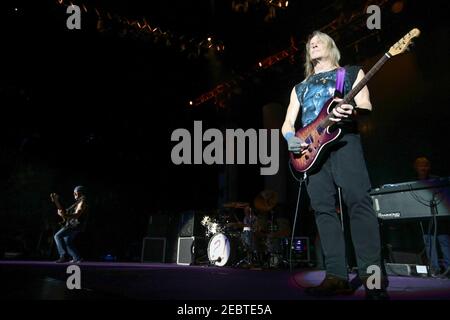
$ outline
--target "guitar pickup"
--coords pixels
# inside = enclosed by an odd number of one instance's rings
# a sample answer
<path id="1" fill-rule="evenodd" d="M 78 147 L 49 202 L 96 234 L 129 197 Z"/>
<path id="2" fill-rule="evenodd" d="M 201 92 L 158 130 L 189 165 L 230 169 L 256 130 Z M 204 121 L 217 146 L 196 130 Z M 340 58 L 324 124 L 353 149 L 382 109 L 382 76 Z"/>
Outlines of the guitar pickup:
<path id="1" fill-rule="evenodd" d="M 319 135 L 323 135 L 322 134 L 324 130 L 325 129 L 320 126 L 318 126 L 316 130 L 317 131 Z"/>

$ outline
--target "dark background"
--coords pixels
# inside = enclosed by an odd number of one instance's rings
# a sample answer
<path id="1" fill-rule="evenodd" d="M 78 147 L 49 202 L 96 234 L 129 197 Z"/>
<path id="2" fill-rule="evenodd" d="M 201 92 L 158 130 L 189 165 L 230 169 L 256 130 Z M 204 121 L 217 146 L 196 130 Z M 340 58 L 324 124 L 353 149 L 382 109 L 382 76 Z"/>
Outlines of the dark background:
<path id="1" fill-rule="evenodd" d="M 369 83 L 374 111 L 370 120 L 362 125 L 362 136 L 368 167 L 374 187 L 389 183 L 414 180 L 413 160 L 422 154 L 430 158 L 434 175 L 449 176 L 447 150 L 448 104 L 449 44 L 448 5 L 419 1 L 389 1 L 382 7 L 382 29 L 375 33 L 365 28 L 365 20 L 346 23 L 352 12 L 362 12 L 366 1 L 290 1 L 287 9 L 277 9 L 275 17 L 267 22 L 268 6 L 255 0 L 246 13 L 232 10 L 231 1 L 89 1 L 86 6 L 100 8 L 133 19 L 146 18 L 150 24 L 177 35 L 200 40 L 210 36 L 225 44 L 225 51 L 219 52 L 192 47 L 182 52 L 179 45 L 141 35 L 132 29 L 109 25 L 102 29 L 94 12 L 82 13 L 82 30 L 67 30 L 65 7 L 54 1 L 7 1 L 1 2 L 0 23 L 0 103 L 2 110 L 0 130 L 0 210 L 3 248 L 18 247 L 28 255 L 39 255 L 39 239 L 50 241 L 57 219 L 48 197 L 50 192 L 59 192 L 67 205 L 71 203 L 73 186 L 81 184 L 87 186 L 92 204 L 90 220 L 91 256 L 97 259 L 109 252 L 121 259 L 134 259 L 142 238 L 146 234 L 149 215 L 157 213 L 177 214 L 189 209 L 210 210 L 217 208 L 222 200 L 250 201 L 265 187 L 258 166 L 240 166 L 235 169 L 236 180 L 232 186 L 219 182 L 226 176 L 224 166 L 174 166 L 170 159 L 172 131 L 177 128 L 192 129 L 194 120 L 202 120 L 204 128 L 263 128 L 262 107 L 274 102 L 286 109 L 292 87 L 303 79 L 303 47 L 309 33 L 335 21 L 334 35 L 343 57 L 341 64 L 360 64 L 367 71 L 387 49 L 414 26 L 423 30 L 412 52 L 395 57 Z M 246 75 L 217 103 L 211 100 L 194 108 L 187 103 L 223 82 L 235 79 L 239 75 Z M 263 71 L 255 71 L 256 62 L 289 47 L 292 40 L 300 49 L 296 55 Z M 284 202 L 288 215 L 292 215 L 297 188 L 294 180 L 285 173 L 286 193 Z M 403 9 L 397 14 L 393 8 L 403 2 Z M 233 198 L 225 190 L 233 187 Z M 280 152 L 287 152 L 283 141 Z"/>

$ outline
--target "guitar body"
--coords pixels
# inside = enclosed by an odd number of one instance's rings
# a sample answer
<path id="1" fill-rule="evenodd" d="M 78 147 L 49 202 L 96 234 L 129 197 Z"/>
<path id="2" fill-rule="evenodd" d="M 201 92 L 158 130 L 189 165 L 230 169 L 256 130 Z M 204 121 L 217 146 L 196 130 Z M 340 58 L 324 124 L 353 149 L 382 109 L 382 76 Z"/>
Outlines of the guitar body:
<path id="1" fill-rule="evenodd" d="M 78 226 L 80 224 L 79 223 L 78 219 L 72 217 L 65 215 L 67 216 L 60 216 L 62 220 L 58 224 L 62 227 L 69 227 L 73 228 Z M 53 193 L 50 196 L 52 202 L 54 203 L 58 210 L 60 210 L 65 211 L 65 210 L 59 201 L 59 197 L 57 194 Z"/>
<path id="2" fill-rule="evenodd" d="M 291 162 L 294 169 L 300 172 L 308 172 L 315 168 L 320 163 L 320 156 L 324 153 L 323 150 L 325 148 L 334 141 L 338 139 L 341 134 L 342 130 L 338 128 L 333 128 L 333 131 L 330 126 L 322 128 L 321 124 L 327 117 L 337 103 L 331 97 L 324 105 L 321 111 L 315 120 L 305 127 L 300 129 L 296 132 L 296 136 L 306 142 L 309 146 L 305 155 L 290 153 Z"/>
<path id="3" fill-rule="evenodd" d="M 63 218 L 63 220 L 62 221 L 58 223 L 61 227 L 73 228 L 77 227 L 80 223 L 79 223 L 78 219 L 74 218 Z"/>

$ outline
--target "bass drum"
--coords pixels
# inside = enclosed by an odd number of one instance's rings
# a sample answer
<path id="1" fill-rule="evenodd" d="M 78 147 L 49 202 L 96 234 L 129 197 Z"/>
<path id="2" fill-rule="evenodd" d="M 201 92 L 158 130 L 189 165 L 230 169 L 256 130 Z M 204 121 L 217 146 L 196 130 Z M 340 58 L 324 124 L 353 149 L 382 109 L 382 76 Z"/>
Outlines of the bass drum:
<path id="1" fill-rule="evenodd" d="M 230 237 L 223 233 L 216 233 L 210 240 L 208 246 L 208 257 L 211 264 L 218 266 L 229 266 L 236 262 L 237 257 L 238 245 L 238 241 L 234 238 Z"/>

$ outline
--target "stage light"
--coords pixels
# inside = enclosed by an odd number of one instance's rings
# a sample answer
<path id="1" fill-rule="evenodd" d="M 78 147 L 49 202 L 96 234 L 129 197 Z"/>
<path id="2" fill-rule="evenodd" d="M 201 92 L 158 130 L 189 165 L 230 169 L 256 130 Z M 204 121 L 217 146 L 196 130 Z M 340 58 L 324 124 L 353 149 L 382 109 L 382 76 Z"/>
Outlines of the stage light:
<path id="1" fill-rule="evenodd" d="M 207 39 L 210 43 L 212 39 L 213 38 L 209 37 Z"/>
<path id="2" fill-rule="evenodd" d="M 401 1 L 397 1 L 394 3 L 393 4 L 391 8 L 392 12 L 396 14 L 401 13 L 399 12 L 403 11 L 404 7 L 404 2 L 403 0 Z"/>
<path id="3" fill-rule="evenodd" d="M 260 62 L 258 63 L 259 67 L 262 67 L 264 65 Z"/>
<path id="4" fill-rule="evenodd" d="M 193 105 L 193 101 L 189 101 L 189 105 L 192 106 Z"/>

